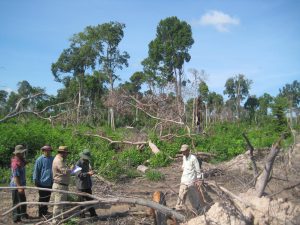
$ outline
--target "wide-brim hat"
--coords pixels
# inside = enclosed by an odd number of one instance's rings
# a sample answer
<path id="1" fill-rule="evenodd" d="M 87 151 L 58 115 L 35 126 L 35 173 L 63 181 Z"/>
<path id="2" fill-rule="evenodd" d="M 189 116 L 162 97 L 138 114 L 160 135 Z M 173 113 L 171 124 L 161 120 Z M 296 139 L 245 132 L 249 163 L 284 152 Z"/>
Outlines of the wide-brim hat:
<path id="1" fill-rule="evenodd" d="M 64 152 L 68 153 L 69 151 L 68 152 L 68 147 L 66 146 L 59 146 L 58 151 L 59 152 Z"/>
<path id="2" fill-rule="evenodd" d="M 90 160 L 91 156 L 91 154 L 89 150 L 88 149 L 84 149 L 83 152 L 80 153 L 80 157 L 83 159 Z"/>
<path id="3" fill-rule="evenodd" d="M 27 151 L 27 149 L 22 145 L 17 145 L 16 144 L 15 149 L 13 153 L 15 154 L 19 153 L 23 153 Z"/>
<path id="4" fill-rule="evenodd" d="M 181 146 L 180 151 L 181 152 L 185 152 L 183 151 L 189 150 L 189 146 L 186 144 L 185 144 Z"/>
<path id="5" fill-rule="evenodd" d="M 50 145 L 46 145 L 42 147 L 41 150 L 46 151 L 52 151 L 53 150 L 51 146 Z"/>

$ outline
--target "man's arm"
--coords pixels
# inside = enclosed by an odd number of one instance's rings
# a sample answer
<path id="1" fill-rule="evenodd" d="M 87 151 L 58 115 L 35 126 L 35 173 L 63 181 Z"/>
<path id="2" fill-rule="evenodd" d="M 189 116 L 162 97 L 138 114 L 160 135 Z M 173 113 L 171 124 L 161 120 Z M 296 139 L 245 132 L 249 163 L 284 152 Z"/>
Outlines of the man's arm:
<path id="1" fill-rule="evenodd" d="M 16 187 L 20 187 L 21 185 L 20 176 L 19 176 L 20 174 L 18 169 L 14 169 L 16 170 L 13 172 L 13 178 L 16 185 Z M 22 188 L 18 188 L 18 192 L 20 193 L 24 193 L 24 189 Z"/>
<path id="2" fill-rule="evenodd" d="M 200 167 L 198 160 L 195 156 L 193 162 L 194 160 L 194 164 L 196 173 L 197 179 L 203 179 L 203 178 Z"/>
<path id="3" fill-rule="evenodd" d="M 40 160 L 38 158 L 35 163 L 33 174 L 33 180 L 35 185 L 38 186 L 38 182 L 40 178 L 41 168 L 40 164 Z"/>

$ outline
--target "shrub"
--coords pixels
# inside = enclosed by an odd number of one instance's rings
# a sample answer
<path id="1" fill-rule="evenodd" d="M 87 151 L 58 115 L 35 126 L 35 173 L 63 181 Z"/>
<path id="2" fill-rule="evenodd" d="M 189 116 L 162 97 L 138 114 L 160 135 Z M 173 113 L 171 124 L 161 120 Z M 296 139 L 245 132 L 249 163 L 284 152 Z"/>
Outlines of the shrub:
<path id="1" fill-rule="evenodd" d="M 150 170 L 146 171 L 145 175 L 148 180 L 153 181 L 157 181 L 164 180 L 165 178 L 163 174 L 156 170 Z"/>

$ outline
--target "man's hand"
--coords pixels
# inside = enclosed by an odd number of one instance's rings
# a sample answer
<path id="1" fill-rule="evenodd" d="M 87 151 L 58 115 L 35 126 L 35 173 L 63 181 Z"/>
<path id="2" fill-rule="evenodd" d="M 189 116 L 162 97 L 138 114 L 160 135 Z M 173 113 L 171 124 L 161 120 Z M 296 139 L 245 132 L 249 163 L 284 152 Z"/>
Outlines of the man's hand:
<path id="1" fill-rule="evenodd" d="M 197 179 L 195 182 L 195 186 L 199 187 L 203 184 L 203 180 Z"/>
<path id="2" fill-rule="evenodd" d="M 94 175 L 94 170 L 93 172 L 92 170 L 87 173 L 87 174 L 91 176 Z"/>
<path id="3" fill-rule="evenodd" d="M 24 194 L 24 189 L 22 188 L 18 188 L 18 193 L 23 194 Z"/>

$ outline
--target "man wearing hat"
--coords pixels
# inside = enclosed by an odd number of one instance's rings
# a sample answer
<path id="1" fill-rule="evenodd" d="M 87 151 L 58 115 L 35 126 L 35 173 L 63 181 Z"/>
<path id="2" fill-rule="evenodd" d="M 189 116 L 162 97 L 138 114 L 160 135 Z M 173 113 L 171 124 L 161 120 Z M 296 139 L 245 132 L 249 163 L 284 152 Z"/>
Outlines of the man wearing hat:
<path id="1" fill-rule="evenodd" d="M 33 173 L 33 180 L 36 186 L 38 187 L 51 189 L 53 184 L 52 168 L 53 158 L 55 157 L 51 156 L 52 147 L 48 145 L 44 145 L 41 149 L 44 153 L 36 160 Z M 39 202 L 49 202 L 51 195 L 51 191 L 39 190 Z M 47 205 L 39 205 L 39 217 L 46 216 L 48 213 L 48 209 Z"/>
<path id="2" fill-rule="evenodd" d="M 183 171 L 181 179 L 180 189 L 179 190 L 179 194 L 176 206 L 176 210 L 181 210 L 185 208 L 184 206 L 186 199 L 187 195 L 189 195 L 189 199 L 192 205 L 193 209 L 197 212 L 200 208 L 200 198 L 199 193 L 197 190 L 198 185 L 200 185 L 202 177 L 198 160 L 194 155 L 190 154 L 190 150 L 188 145 L 184 144 L 183 146 L 182 144 L 180 151 L 183 155 L 183 162 L 182 167 Z"/>
<path id="3" fill-rule="evenodd" d="M 91 177 L 94 173 L 92 170 L 90 163 L 91 155 L 89 150 L 88 149 L 84 149 L 80 154 L 80 158 L 76 164 L 76 168 L 80 168 L 82 169 L 77 172 L 76 173 L 76 186 L 78 191 L 87 193 L 92 194 L 92 182 Z M 89 208 L 90 217 L 96 217 L 97 215 L 95 210 L 94 207 Z M 80 201 L 85 201 L 92 200 L 92 199 L 86 196 L 80 196 Z M 85 216 L 84 211 L 81 215 L 82 218 L 86 217 Z M 82 210 L 85 207 L 81 207 Z"/>
<path id="4" fill-rule="evenodd" d="M 63 190 L 68 191 L 68 187 L 70 180 L 71 169 L 67 167 L 66 163 L 66 159 L 69 152 L 67 146 L 59 146 L 58 153 L 55 157 L 53 161 L 52 167 L 53 179 L 53 184 L 52 189 L 57 190 Z M 67 201 L 67 194 L 65 193 L 58 192 L 54 192 L 54 203 L 58 203 L 62 201 Z M 53 217 L 55 217 L 60 214 L 63 213 L 63 206 L 61 205 L 55 205 L 53 208 Z M 56 223 L 56 219 L 53 220 L 54 225 Z"/>
<path id="5" fill-rule="evenodd" d="M 13 153 L 14 155 L 11 160 L 11 169 L 12 173 L 10 185 L 12 187 L 17 187 L 19 188 L 17 189 L 12 190 L 12 196 L 13 206 L 14 206 L 22 202 L 26 202 L 26 197 L 24 188 L 20 188 L 18 187 L 24 186 L 26 186 L 26 173 L 25 169 L 26 161 L 25 163 L 24 153 L 28 150 L 22 145 L 16 145 Z M 21 221 L 21 219 L 28 219 L 27 209 L 27 205 L 21 205 L 13 210 L 13 219 L 14 223 L 22 222 Z"/>

